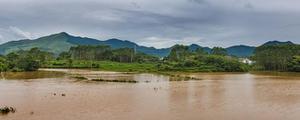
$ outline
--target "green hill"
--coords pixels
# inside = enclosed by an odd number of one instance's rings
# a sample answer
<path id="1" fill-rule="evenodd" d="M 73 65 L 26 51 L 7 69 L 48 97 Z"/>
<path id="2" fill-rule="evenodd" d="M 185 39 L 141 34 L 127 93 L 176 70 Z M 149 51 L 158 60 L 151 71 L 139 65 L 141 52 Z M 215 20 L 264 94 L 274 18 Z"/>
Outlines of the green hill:
<path id="1" fill-rule="evenodd" d="M 275 40 L 273 41 L 269 41 L 263 44 L 262 46 L 266 46 L 279 45 L 293 45 L 294 43 L 290 41 L 283 42 Z"/>
<path id="2" fill-rule="evenodd" d="M 169 54 L 172 47 L 167 48 L 157 49 L 153 47 L 149 47 L 141 46 L 133 42 L 131 42 L 127 40 L 111 39 L 102 41 L 95 39 L 84 37 L 78 37 L 70 35 L 64 32 L 54 34 L 36 39 L 32 40 L 27 39 L 16 41 L 11 41 L 0 45 L 0 54 L 7 54 L 14 51 L 23 50 L 27 50 L 36 47 L 40 48 L 40 49 L 58 54 L 64 51 L 68 51 L 70 47 L 80 45 L 108 45 L 112 47 L 113 49 L 120 48 L 135 48 L 138 52 L 142 52 L 148 54 L 156 56 L 163 57 L 167 56 Z M 240 46 L 234 46 L 226 48 L 227 51 L 229 55 L 237 56 L 238 57 L 248 57 L 252 55 L 255 48 L 255 47 L 248 46 L 242 45 L 238 45 Z M 207 47 L 203 47 L 196 44 L 193 44 L 189 46 L 189 47 L 191 51 L 195 50 L 198 48 L 203 48 L 208 54 L 211 50 L 211 48 Z M 294 44 L 290 42 L 271 41 L 266 43 L 263 45 L 290 44 Z"/>
<path id="3" fill-rule="evenodd" d="M 247 46 L 243 45 L 237 45 L 239 46 L 234 46 L 226 48 L 227 51 L 229 55 L 231 55 L 239 57 L 248 57 L 252 55 L 253 54 L 256 47 Z"/>
<path id="4" fill-rule="evenodd" d="M 50 51 L 48 52 L 58 53 L 63 51 L 67 51 L 70 47 L 76 45 L 71 43 L 67 40 L 69 39 L 67 34 L 63 33 L 58 33 L 60 34 L 56 34 L 39 38 L 34 40 L 27 40 L 29 39 L 24 40 L 8 42 L 1 45 L 0 46 L 0 52 L 1 54 L 5 54 L 9 53 L 13 51 L 22 50 L 26 50 L 30 49 L 34 47 L 37 47 L 43 50 Z"/>

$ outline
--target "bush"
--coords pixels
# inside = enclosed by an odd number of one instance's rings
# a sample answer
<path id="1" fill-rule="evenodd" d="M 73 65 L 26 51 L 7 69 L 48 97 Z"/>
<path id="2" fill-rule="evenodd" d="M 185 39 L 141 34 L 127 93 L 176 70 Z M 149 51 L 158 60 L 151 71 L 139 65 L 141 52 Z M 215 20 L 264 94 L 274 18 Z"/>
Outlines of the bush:
<path id="1" fill-rule="evenodd" d="M 186 60 L 188 61 L 184 61 L 183 66 L 186 67 L 192 67 L 197 66 L 198 63 L 196 61 L 192 60 Z"/>
<path id="2" fill-rule="evenodd" d="M 290 68 L 287 70 L 294 72 L 300 72 L 300 56 L 294 56 L 292 60 L 292 62 L 291 60 L 288 64 L 288 68 Z"/>
<path id="3" fill-rule="evenodd" d="M 249 66 L 245 64 L 238 61 L 237 59 L 229 57 L 222 56 L 210 55 L 206 57 L 204 61 L 208 65 L 216 66 L 218 68 L 216 69 L 215 70 L 223 72 L 245 72 L 249 70 Z"/>
<path id="4" fill-rule="evenodd" d="M 26 59 L 20 59 L 17 64 L 17 68 L 18 68 L 25 71 L 36 71 L 40 66 L 39 61 L 33 59 L 29 57 L 24 58 Z"/>

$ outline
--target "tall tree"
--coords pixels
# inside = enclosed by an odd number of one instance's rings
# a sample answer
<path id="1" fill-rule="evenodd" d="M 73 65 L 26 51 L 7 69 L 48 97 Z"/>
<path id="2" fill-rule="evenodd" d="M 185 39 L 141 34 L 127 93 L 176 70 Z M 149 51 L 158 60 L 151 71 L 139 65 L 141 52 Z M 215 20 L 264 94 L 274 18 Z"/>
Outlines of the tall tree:
<path id="1" fill-rule="evenodd" d="M 182 61 L 186 59 L 191 52 L 190 53 L 189 48 L 188 46 L 180 45 L 176 45 L 174 46 L 173 46 L 170 53 L 168 57 L 169 60 L 174 61 Z"/>
<path id="2" fill-rule="evenodd" d="M 113 54 L 114 60 L 121 62 L 133 62 L 133 59 L 135 55 L 134 50 L 135 49 L 129 48 L 121 48 L 119 49 L 113 50 Z"/>
<path id="3" fill-rule="evenodd" d="M 294 56 L 292 60 L 290 61 L 288 65 L 289 71 L 298 72 L 300 72 L 300 56 Z"/>

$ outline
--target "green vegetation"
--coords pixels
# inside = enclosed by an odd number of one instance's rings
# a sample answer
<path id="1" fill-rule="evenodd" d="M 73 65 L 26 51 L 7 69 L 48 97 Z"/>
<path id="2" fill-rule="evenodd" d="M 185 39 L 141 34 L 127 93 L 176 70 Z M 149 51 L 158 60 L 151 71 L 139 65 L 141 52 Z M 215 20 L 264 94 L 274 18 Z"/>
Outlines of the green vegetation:
<path id="1" fill-rule="evenodd" d="M 290 44 L 275 44 L 273 45 L 265 45 L 258 47 L 255 51 L 255 56 L 253 57 L 256 62 L 256 67 L 258 70 L 271 71 L 286 71 L 299 72 L 300 61 L 299 57 L 300 53 L 300 45 Z"/>
<path id="2" fill-rule="evenodd" d="M 245 72 L 249 70 L 249 66 L 238 61 L 238 59 L 230 56 L 226 56 L 226 50 L 222 48 L 214 48 L 212 52 L 212 54 L 209 54 L 202 49 L 203 48 L 198 48 L 195 52 L 189 51 L 186 46 L 179 45 L 175 45 L 177 46 L 174 46 L 170 54 L 166 59 L 166 60 L 162 62 L 158 65 L 161 70 L 168 71 L 177 71 L 198 72 Z"/>
<path id="3" fill-rule="evenodd" d="M 36 70 L 40 67 L 53 68 L 90 68 L 100 70 L 118 71 L 129 72 L 152 72 L 175 71 L 200 72 L 243 72 L 248 71 L 248 65 L 239 62 L 237 58 L 226 56 L 226 50 L 222 48 L 214 48 L 212 54 L 208 54 L 206 51 L 201 48 L 191 51 L 188 46 L 176 45 L 171 50 L 170 55 L 163 59 L 145 54 L 137 52 L 131 48 L 125 48 L 113 49 L 108 46 L 83 46 L 71 47 L 69 51 L 60 53 L 55 59 L 54 55 L 51 53 L 42 51 L 37 48 L 32 49 L 27 51 L 23 50 L 16 52 L 9 53 L 8 55 L 1 57 L 0 62 L 1 71 L 32 71 Z"/>
<path id="4" fill-rule="evenodd" d="M 83 46 L 82 45 L 75 47 L 71 47 L 67 55 L 66 56 L 67 53 L 64 53 L 60 54 L 61 58 L 77 60 L 92 61 L 112 61 L 124 63 L 143 62 L 154 62 L 158 61 L 158 58 L 153 56 L 147 55 L 143 53 L 139 53 L 134 50 L 135 49 L 129 48 L 125 48 L 113 49 L 109 46 L 102 46 L 104 45 L 96 46 Z"/>
<path id="5" fill-rule="evenodd" d="M 0 59 L 0 70 L 1 72 L 6 71 L 33 71 L 37 70 L 40 66 L 44 65 L 46 62 L 47 61 L 54 59 L 54 55 L 51 53 L 42 51 L 37 48 L 32 48 L 32 49 L 27 51 L 21 50 L 17 52 L 13 52 L 8 54 L 5 56 L 1 56 Z"/>
<path id="6" fill-rule="evenodd" d="M 90 68 L 98 70 L 116 71 L 125 72 L 153 72 L 157 71 L 156 64 L 157 63 L 140 63 L 136 62 L 132 63 L 125 63 L 110 61 L 95 61 L 77 60 L 73 60 L 72 64 L 71 62 L 71 67 L 70 66 L 68 60 L 52 60 L 54 61 L 49 61 L 46 66 L 42 66 L 45 67 L 50 68 L 82 68 L 82 69 L 86 68 Z"/>
<path id="7" fill-rule="evenodd" d="M 297 56 L 293 56 L 292 62 L 291 60 L 288 64 L 288 69 L 289 71 L 300 72 L 300 56 L 299 55 Z"/>
<path id="8" fill-rule="evenodd" d="M 255 55 L 251 58 L 257 62 L 252 66 L 240 62 L 238 58 L 228 55 L 226 49 L 219 47 L 214 47 L 210 53 L 206 52 L 203 48 L 199 48 L 192 50 L 187 46 L 181 45 L 177 45 L 173 46 L 169 55 L 163 59 L 142 53 L 136 52 L 136 50 L 132 48 L 125 48 L 113 49 L 109 46 L 88 46 L 82 45 L 75 47 L 71 47 L 68 52 L 63 52 L 56 56 L 49 52 L 42 51 L 37 48 L 33 48 L 29 50 L 22 50 L 10 53 L 5 56 L 0 56 L 0 71 L 34 71 L 41 67 L 50 68 L 87 68 L 99 70 L 130 72 L 168 72 L 166 71 L 175 72 L 246 72 L 250 70 L 250 68 L 255 68 L 255 70 L 274 71 L 287 71 L 300 72 L 300 45 L 290 44 L 276 45 L 265 45 L 258 47 L 255 51 Z"/>
<path id="9" fill-rule="evenodd" d="M 170 55 L 162 60 L 156 57 L 148 55 L 141 53 L 136 53 L 135 49 L 128 48 L 112 49 L 108 46 L 83 46 L 71 47 L 69 52 L 64 52 L 60 54 L 56 60 L 48 61 L 44 67 L 53 68 L 91 68 L 101 70 L 121 71 L 126 72 L 152 72 L 175 71 L 198 72 L 244 72 L 249 70 L 249 66 L 238 61 L 238 59 L 230 56 L 226 56 L 226 50 L 223 48 L 214 48 L 212 54 L 208 54 L 206 51 L 201 48 L 191 51 L 188 46 L 176 45 L 172 47 Z"/>

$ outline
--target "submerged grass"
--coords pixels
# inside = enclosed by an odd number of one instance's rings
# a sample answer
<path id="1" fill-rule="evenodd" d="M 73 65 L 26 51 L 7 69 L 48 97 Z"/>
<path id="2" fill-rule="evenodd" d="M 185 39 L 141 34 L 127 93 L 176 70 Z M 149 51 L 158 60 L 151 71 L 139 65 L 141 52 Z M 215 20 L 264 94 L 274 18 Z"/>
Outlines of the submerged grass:
<path id="1" fill-rule="evenodd" d="M 98 79 L 93 79 L 90 81 L 104 82 L 113 82 L 126 83 L 138 83 L 138 81 L 132 80 L 112 80 Z"/>
<path id="2" fill-rule="evenodd" d="M 169 81 L 185 81 L 198 80 L 202 80 L 202 79 L 194 77 L 187 76 L 183 76 L 179 75 L 169 74 L 170 78 Z"/>

